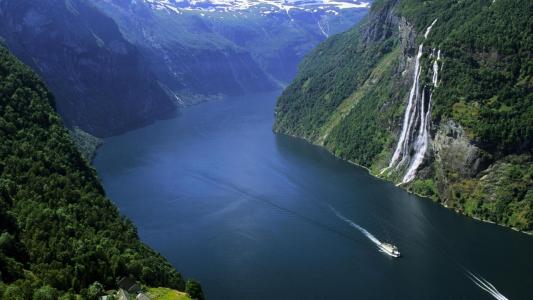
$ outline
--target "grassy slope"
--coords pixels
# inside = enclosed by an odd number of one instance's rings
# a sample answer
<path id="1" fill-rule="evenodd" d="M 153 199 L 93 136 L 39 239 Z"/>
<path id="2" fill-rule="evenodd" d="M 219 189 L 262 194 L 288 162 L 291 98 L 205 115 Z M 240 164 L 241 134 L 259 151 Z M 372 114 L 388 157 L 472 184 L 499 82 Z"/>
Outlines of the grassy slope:
<path id="1" fill-rule="evenodd" d="M 412 58 L 416 49 L 403 49 L 398 34 L 397 24 L 386 17 L 391 10 L 397 16 L 403 16 L 420 33 L 437 17 L 438 21 L 425 44 L 426 48 L 441 48 L 444 54 L 440 88 L 435 90 L 432 115 L 434 132 L 447 120 L 452 119 L 463 126 L 472 143 L 481 148 L 489 162 L 489 168 L 471 177 L 453 173 L 447 162 L 438 165 L 432 161 L 425 166 L 418 179 L 406 188 L 442 201 L 457 210 L 470 215 L 525 230 L 533 230 L 533 183 L 531 171 L 531 152 L 533 136 L 532 58 L 532 21 L 528 14 L 533 10 L 531 1 L 500 0 L 496 1 L 422 1 L 406 0 L 400 1 L 383 0 L 374 2 L 368 21 L 348 32 L 331 38 L 317 47 L 302 63 L 297 77 L 281 96 L 276 107 L 276 131 L 303 137 L 326 148 L 338 156 L 368 167 L 376 174 L 388 161 L 394 148 L 404 109 L 410 78 L 403 75 L 404 50 Z M 427 53 L 422 59 L 423 80 L 428 81 Z M 422 41 L 418 33 L 413 46 Z"/>
<path id="2" fill-rule="evenodd" d="M 167 288 L 149 288 L 147 292 L 147 295 L 153 300 L 189 300 L 191 299 L 186 293 Z"/>

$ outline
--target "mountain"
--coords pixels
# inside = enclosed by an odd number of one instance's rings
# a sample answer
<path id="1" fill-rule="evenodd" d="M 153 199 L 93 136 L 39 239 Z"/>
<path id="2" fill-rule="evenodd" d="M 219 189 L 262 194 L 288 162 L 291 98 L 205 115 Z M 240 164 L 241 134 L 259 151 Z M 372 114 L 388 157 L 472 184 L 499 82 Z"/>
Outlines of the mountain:
<path id="1" fill-rule="evenodd" d="M 19 58 L 38 72 L 53 92 L 56 98 L 57 109 L 69 127 L 78 127 L 85 131 L 98 136 L 108 136 L 174 113 L 176 108 L 173 98 L 169 97 L 151 73 L 146 62 L 137 48 L 127 41 L 122 35 L 113 20 L 102 13 L 87 1 L 81 0 L 53 0 L 47 1 L 9 0 L 0 2 L 0 36 L 9 49 Z"/>
<path id="2" fill-rule="evenodd" d="M 137 46 L 147 59 L 151 68 L 167 91 L 175 96 L 180 103 L 191 103 L 223 95 L 265 91 L 284 85 L 291 80 L 296 72 L 296 67 L 301 58 L 328 35 L 345 30 L 355 24 L 367 12 L 366 3 L 353 2 L 303 1 L 290 4 L 279 1 L 182 1 L 150 0 L 140 1 L 118 0 L 91 0 L 96 6 L 115 20 L 124 36 L 133 44 Z"/>
<path id="3" fill-rule="evenodd" d="M 330 10 L 338 12 L 343 9 L 352 8 L 368 8 L 370 1 L 359 1 L 341 0 L 337 1 L 323 0 L 298 0 L 294 1 L 280 0 L 217 0 L 213 1 L 209 0 L 190 1 L 186 0 L 143 0 L 155 8 L 161 10 L 166 10 L 178 13 L 194 10 L 203 11 L 235 12 L 248 10 L 254 7 L 258 8 L 264 14 L 276 13 L 282 11 L 289 14 L 291 10 L 320 11 L 325 11 Z"/>
<path id="4" fill-rule="evenodd" d="M 367 3 L 351 2 L 295 2 L 291 4 L 277 1 L 203 1 L 62 0 L 39 1 L 21 0 L 5 0 L 0 2 L 0 39 L 18 58 L 36 70 L 56 96 L 57 108 L 69 128 L 83 131 L 99 137 L 110 136 L 175 114 L 180 106 L 223 96 L 271 90 L 287 83 L 295 75 L 297 62 L 328 34 L 344 30 L 356 23 L 366 12 Z"/>
<path id="5" fill-rule="evenodd" d="M 180 274 L 162 257 L 140 241 L 135 228 L 129 220 L 121 216 L 111 201 L 107 199 L 94 171 L 87 164 L 75 147 L 59 116 L 53 109 L 54 103 L 52 95 L 38 77 L 27 67 L 16 60 L 5 48 L 0 47 L 0 155 L 0 295 L 5 299 L 56 299 L 62 294 L 80 294 L 90 298 L 91 286 L 99 286 L 98 281 L 107 289 L 116 288 L 116 281 L 124 276 L 132 275 L 136 279 L 149 286 L 165 286 L 183 290 L 186 286 Z"/>
<path id="6" fill-rule="evenodd" d="M 532 1 L 492 0 L 443 1 L 382 0 L 373 2 L 369 15 L 360 25 L 344 33 L 329 38 L 305 58 L 295 79 L 284 91 L 277 103 L 275 131 L 304 138 L 313 143 L 323 146 L 339 157 L 369 168 L 372 174 L 390 180 L 411 191 L 429 197 L 461 213 L 525 231 L 533 231 L 533 137 L 532 20 L 530 16 L 533 6 Z"/>

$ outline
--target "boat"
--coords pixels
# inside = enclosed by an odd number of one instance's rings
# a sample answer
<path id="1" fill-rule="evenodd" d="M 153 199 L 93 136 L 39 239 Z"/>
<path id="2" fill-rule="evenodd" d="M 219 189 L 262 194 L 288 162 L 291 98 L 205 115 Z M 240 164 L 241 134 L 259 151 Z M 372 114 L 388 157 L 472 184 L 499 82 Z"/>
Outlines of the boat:
<path id="1" fill-rule="evenodd" d="M 380 250 L 385 253 L 393 257 L 400 257 L 400 253 L 397 246 L 393 245 L 389 243 L 380 243 L 379 246 Z"/>

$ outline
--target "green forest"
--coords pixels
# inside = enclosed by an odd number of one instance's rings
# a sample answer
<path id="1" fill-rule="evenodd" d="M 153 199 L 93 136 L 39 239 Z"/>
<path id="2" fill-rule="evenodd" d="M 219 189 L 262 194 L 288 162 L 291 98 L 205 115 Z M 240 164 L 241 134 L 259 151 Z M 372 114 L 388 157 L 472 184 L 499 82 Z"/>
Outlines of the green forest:
<path id="1" fill-rule="evenodd" d="M 112 202 L 107 199 L 94 171 L 77 149 L 58 115 L 54 110 L 54 99 L 42 82 L 30 69 L 16 60 L 5 48 L 1 47 L 0 54 L 0 298 L 12 300 L 23 299 L 95 299 L 103 288 L 108 289 L 116 288 L 116 281 L 122 277 L 130 275 L 143 284 L 155 287 L 168 287 L 184 291 L 186 285 L 181 275 L 160 255 L 141 242 L 131 221 L 121 216 Z"/>
<path id="2" fill-rule="evenodd" d="M 526 231 L 533 231 L 533 77 L 533 17 L 533 2 L 522 0 L 475 0 L 457 1 L 379 0 L 374 2 L 366 20 L 348 32 L 333 36 L 317 47 L 301 64 L 296 78 L 278 99 L 274 131 L 304 137 L 309 141 L 323 146 L 339 157 L 367 167 L 378 177 L 389 161 L 397 141 L 412 78 L 406 67 L 416 54 L 416 49 L 423 41 L 425 50 L 421 60 L 423 84 L 431 81 L 429 59 L 430 49 L 441 49 L 443 57 L 440 63 L 440 86 L 433 92 L 431 133 L 432 138 L 449 122 L 459 123 L 471 145 L 479 150 L 479 169 L 472 174 L 460 168 L 451 156 L 437 161 L 433 152 L 429 154 L 416 180 L 405 186 L 409 190 L 441 202 L 462 213 Z M 433 20 L 437 20 L 427 39 L 422 36 Z M 386 178 L 398 182 L 398 176 L 393 174 Z"/>

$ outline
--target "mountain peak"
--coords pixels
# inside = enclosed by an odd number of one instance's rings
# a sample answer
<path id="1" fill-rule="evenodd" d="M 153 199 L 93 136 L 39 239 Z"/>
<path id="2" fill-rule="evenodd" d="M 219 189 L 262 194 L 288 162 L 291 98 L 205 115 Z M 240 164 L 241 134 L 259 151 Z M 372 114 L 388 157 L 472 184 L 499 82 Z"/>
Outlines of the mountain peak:
<path id="1" fill-rule="evenodd" d="M 263 0 L 143 0 L 154 9 L 170 11 L 177 13 L 184 11 L 201 11 L 218 12 L 239 11 L 248 10 L 253 8 L 257 8 L 262 12 L 270 11 L 271 12 L 278 12 L 283 11 L 288 12 L 293 9 L 309 11 L 309 12 L 361 8 L 368 8 L 370 5 L 370 1 L 350 0 Z"/>

